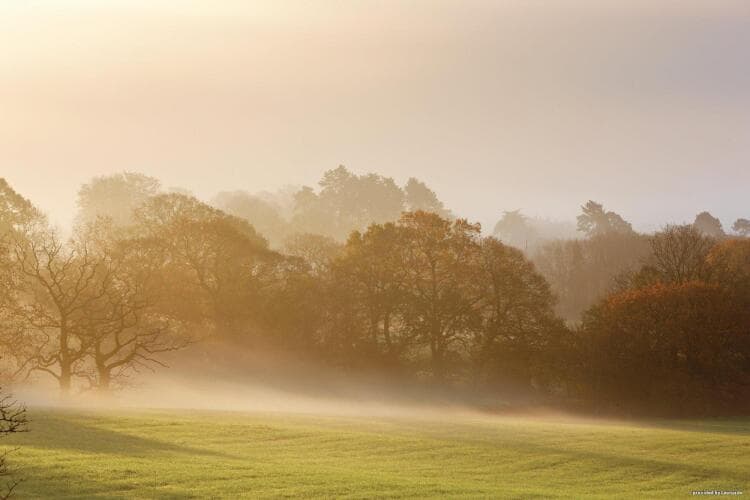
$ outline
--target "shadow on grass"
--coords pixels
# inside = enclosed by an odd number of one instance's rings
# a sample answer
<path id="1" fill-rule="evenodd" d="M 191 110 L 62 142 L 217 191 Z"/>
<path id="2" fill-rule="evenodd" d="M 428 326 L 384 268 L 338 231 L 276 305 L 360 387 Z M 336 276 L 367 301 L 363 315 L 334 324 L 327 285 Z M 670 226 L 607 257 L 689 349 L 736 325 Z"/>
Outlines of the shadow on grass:
<path id="1" fill-rule="evenodd" d="M 644 427 L 648 427 L 679 431 L 722 434 L 728 434 L 742 436 L 750 436 L 750 418 L 709 418 L 698 420 L 669 420 L 647 421 L 639 423 Z"/>
<path id="2" fill-rule="evenodd" d="M 149 457 L 155 454 L 185 454 L 193 456 L 210 456 L 228 458 L 235 458 L 229 454 L 134 435 L 100 427 L 93 424 L 96 420 L 79 415 L 54 415 L 46 414 L 31 422 L 30 432 L 15 440 L 13 444 L 48 449 L 70 450 L 88 453 L 97 453 L 133 457 Z M 86 422 L 92 419 L 92 423 Z"/>
<path id="3" fill-rule="evenodd" d="M 142 485 L 143 480 L 135 472 L 131 481 L 119 477 L 115 482 L 111 478 L 95 474 L 90 471 L 71 470 L 55 466 L 39 465 L 34 465 L 23 468 L 16 474 L 23 479 L 14 492 L 14 497 L 23 498 L 85 499 L 119 499 L 142 498 L 167 499 L 185 499 L 200 498 L 200 496 L 190 492 L 189 483 L 184 483 L 183 487 L 160 491 L 158 487 Z"/>

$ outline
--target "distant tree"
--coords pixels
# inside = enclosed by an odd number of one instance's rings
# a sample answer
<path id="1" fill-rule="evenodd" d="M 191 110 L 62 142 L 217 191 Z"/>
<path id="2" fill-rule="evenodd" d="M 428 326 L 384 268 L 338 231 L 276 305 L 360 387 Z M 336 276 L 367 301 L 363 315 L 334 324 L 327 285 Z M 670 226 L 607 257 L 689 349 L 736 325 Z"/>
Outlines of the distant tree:
<path id="1" fill-rule="evenodd" d="M 190 197 L 195 197 L 195 194 L 190 190 L 186 188 L 176 186 L 172 186 L 167 189 L 166 192 L 170 194 L 177 194 Z"/>
<path id="2" fill-rule="evenodd" d="M 578 230 L 590 236 L 612 233 L 628 233 L 632 232 L 632 226 L 627 222 L 617 213 L 610 211 L 605 211 L 602 205 L 591 200 L 582 206 L 582 213 L 577 218 Z"/>
<path id="3" fill-rule="evenodd" d="M 136 172 L 125 172 L 117 174 L 96 177 L 80 188 L 78 195 L 78 204 L 79 210 L 78 219 L 80 223 L 94 222 L 97 217 L 109 217 L 115 225 L 122 226 L 130 225 L 133 221 L 135 209 L 141 205 L 149 198 L 159 193 L 160 189 L 160 182 L 156 179 Z"/>
<path id="4" fill-rule="evenodd" d="M 287 238 L 284 246 L 284 250 L 287 255 L 299 258 L 310 265 L 312 270 L 317 273 L 327 272 L 336 258 L 340 256 L 343 250 L 343 245 L 330 237 L 316 234 L 303 233 L 303 234 L 298 233 Z"/>
<path id="5" fill-rule="evenodd" d="M 412 212 L 421 211 L 436 213 L 442 217 L 450 217 L 450 212 L 444 208 L 444 204 L 440 201 L 435 193 L 424 183 L 413 177 L 410 177 L 404 189 L 406 205 L 407 209 Z"/>
<path id="6" fill-rule="evenodd" d="M 559 299 L 556 309 L 563 318 L 571 322 L 579 321 L 583 312 L 601 299 L 617 285 L 618 278 L 638 271 L 651 252 L 649 238 L 634 232 L 612 232 L 595 235 L 583 240 L 559 240 L 546 243 L 535 252 L 533 260 L 540 272 L 549 281 L 553 292 Z"/>
<path id="7" fill-rule="evenodd" d="M 750 239 L 726 239 L 712 247 L 706 258 L 707 263 L 711 270 L 710 275 L 712 282 L 732 289 L 741 295 L 750 297 Z"/>
<path id="8" fill-rule="evenodd" d="M 669 226 L 654 235 L 651 240 L 651 265 L 646 267 L 643 272 L 647 274 L 649 273 L 659 281 L 666 283 L 683 283 L 698 280 L 709 281 L 712 270 L 707 260 L 710 251 L 717 241 L 706 235 L 694 226 L 688 225 L 681 226 Z"/>
<path id="9" fill-rule="evenodd" d="M 527 217 L 522 214 L 520 210 L 504 211 L 502 218 L 494 225 L 493 235 L 508 244 L 525 251 L 529 248 L 530 243 L 534 245 L 538 236 L 536 230 L 531 226 Z"/>
<path id="10" fill-rule="evenodd" d="M 327 171 L 319 183 L 320 189 L 319 194 L 309 187 L 303 187 L 295 196 L 295 206 L 293 220 L 293 229 L 297 232 L 322 234 L 343 241 L 352 230 L 364 230 L 369 224 L 396 220 L 404 208 L 404 193 L 393 180 L 376 174 L 355 175 L 341 165 L 335 169 Z"/>
<path id="11" fill-rule="evenodd" d="M 585 246 L 585 240 L 567 239 L 569 240 L 553 240 L 541 246 L 534 254 L 533 261 L 539 271 L 550 285 L 553 292 L 558 298 L 556 309 L 559 315 L 566 320 L 572 322 L 579 321 L 581 313 L 592 305 L 602 291 L 592 292 L 592 287 L 587 284 L 587 271 L 592 269 L 587 263 L 588 258 Z"/>
<path id="12" fill-rule="evenodd" d="M 246 220 L 276 247 L 281 247 L 290 230 L 288 222 L 280 215 L 280 208 L 258 197 L 243 191 L 236 191 L 232 192 L 221 192 L 214 199 L 212 204 L 226 213 Z"/>
<path id="13" fill-rule="evenodd" d="M 734 223 L 732 227 L 733 231 L 734 231 L 741 236 L 746 237 L 750 236 L 750 220 L 742 218 L 738 218 Z"/>
<path id="14" fill-rule="evenodd" d="M 721 222 L 718 218 L 714 217 L 708 212 L 704 211 L 697 215 L 693 224 L 693 225 L 702 235 L 717 239 L 723 238 L 725 235 Z"/>
<path id="15" fill-rule="evenodd" d="M 5 179 L 0 177 L 0 239 L 7 239 L 10 233 L 18 230 L 34 221 L 43 219 L 42 214 L 33 206 L 31 202 L 19 194 L 9 185 Z"/>

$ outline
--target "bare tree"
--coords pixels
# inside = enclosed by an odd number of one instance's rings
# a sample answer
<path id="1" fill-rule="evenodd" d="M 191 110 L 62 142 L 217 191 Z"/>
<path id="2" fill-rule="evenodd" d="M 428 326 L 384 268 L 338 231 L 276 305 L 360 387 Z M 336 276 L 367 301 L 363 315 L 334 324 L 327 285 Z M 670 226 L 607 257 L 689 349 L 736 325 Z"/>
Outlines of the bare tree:
<path id="1" fill-rule="evenodd" d="M 27 237 L 16 237 L 13 246 L 13 251 L 18 271 L 23 282 L 26 299 L 16 304 L 14 315 L 22 324 L 22 332 L 11 347 L 11 352 L 18 360 L 18 373 L 30 374 L 35 371 L 47 373 L 58 380 L 62 395 L 69 393 L 73 377 L 78 373 L 89 349 L 85 336 L 81 335 L 82 327 L 88 324 L 91 311 L 105 296 L 108 283 L 111 279 L 110 270 L 105 264 L 106 257 L 94 251 L 86 234 L 79 234 L 67 243 L 63 242 L 55 232 L 44 226 L 38 230 L 30 232 Z"/>
<path id="2" fill-rule="evenodd" d="M 683 225 L 681 226 L 668 226 L 662 231 L 655 234 L 651 241 L 652 250 L 653 268 L 662 281 L 674 283 L 682 283 L 694 280 L 708 280 L 711 270 L 707 257 L 716 240 L 701 233 L 699 229 L 692 225 Z"/>
<path id="3" fill-rule="evenodd" d="M 27 419 L 26 408 L 7 395 L 0 396 L 0 438 L 15 433 L 23 432 L 27 431 Z M 7 457 L 9 452 L 7 451 L 0 455 L 0 477 L 11 479 L 5 484 L 5 491 L 0 492 L 0 500 L 4 500 L 10 498 L 20 481 L 19 479 L 13 478 L 7 463 Z"/>
<path id="4" fill-rule="evenodd" d="M 116 384 L 122 384 L 130 372 L 138 372 L 142 368 L 151 369 L 154 365 L 165 366 L 159 358 L 159 354 L 184 348 L 190 343 L 188 337 L 180 333 L 180 321 L 169 318 L 159 306 L 167 291 L 160 268 L 163 263 L 163 256 L 158 245 L 145 239 L 123 240 L 110 239 L 100 245 L 105 248 L 98 250 L 108 257 L 104 261 L 109 268 L 107 274 L 110 278 L 103 286 L 104 295 L 88 312 L 81 326 L 80 335 L 89 349 L 92 365 L 82 373 L 91 386 L 102 392 L 108 392 Z"/>

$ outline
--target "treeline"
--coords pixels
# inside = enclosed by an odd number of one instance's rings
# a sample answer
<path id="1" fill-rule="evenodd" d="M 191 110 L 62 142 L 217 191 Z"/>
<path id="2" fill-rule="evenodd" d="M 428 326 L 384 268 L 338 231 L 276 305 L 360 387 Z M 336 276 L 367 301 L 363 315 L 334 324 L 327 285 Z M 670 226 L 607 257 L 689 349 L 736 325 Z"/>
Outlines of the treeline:
<path id="1" fill-rule="evenodd" d="M 163 354 L 193 345 L 192 351 L 204 349 L 208 339 L 220 339 L 240 350 L 271 346 L 338 367 L 344 372 L 364 371 L 504 397 L 515 394 L 606 411 L 716 413 L 748 411 L 750 388 L 750 239 L 709 234 L 700 224 L 667 227 L 655 235 L 638 235 L 622 217 L 591 201 L 584 206 L 577 222 L 583 238 L 546 242 L 535 248 L 533 259 L 495 237 L 481 236 L 479 225 L 452 216 L 427 186 L 413 178 L 404 188 L 376 174 L 356 176 L 342 167 L 326 173 L 317 192 L 307 187 L 293 193 L 287 210 L 246 192 L 220 195 L 212 206 L 182 192 L 163 192 L 156 180 L 134 173 L 94 179 L 79 191 L 80 212 L 73 236 L 63 241 L 40 213 L 3 181 L 0 185 L 0 221 L 3 239 L 0 305 L 4 369 L 14 379 L 44 374 L 57 380 L 63 392 L 75 385 L 106 391 L 123 384 L 134 371 L 163 363 Z M 261 231 L 263 216 L 279 224 L 273 246 Z"/>
<path id="2" fill-rule="evenodd" d="M 635 271 L 647 262 L 651 254 L 650 236 L 636 232 L 624 218 L 615 212 L 607 210 L 600 204 L 590 200 L 583 206 L 575 224 L 548 221 L 526 217 L 518 210 L 505 213 L 495 226 L 493 234 L 504 242 L 524 250 L 550 284 L 558 300 L 556 312 L 570 324 L 579 324 L 585 311 L 606 295 L 611 292 L 622 275 Z M 739 218 L 732 227 L 733 236 L 725 232 L 720 221 L 707 212 L 700 212 L 691 225 L 700 233 L 717 241 L 729 238 L 744 238 L 750 236 L 750 220 Z"/>
<path id="3" fill-rule="evenodd" d="M 410 178 L 402 188 L 394 180 L 377 174 L 356 175 L 341 165 L 324 173 L 317 190 L 307 186 L 297 188 L 289 186 L 275 193 L 264 192 L 252 193 L 240 190 L 220 192 L 210 201 L 210 205 L 226 213 L 250 222 L 274 250 L 282 250 L 288 239 L 297 234 L 319 234 L 343 242 L 353 230 L 365 230 L 369 224 L 396 221 L 404 211 L 427 211 L 451 218 L 450 212 L 427 185 L 415 178 Z M 82 187 L 78 195 L 79 222 L 90 222 L 101 216 L 109 217 L 118 226 L 132 224 L 135 211 L 145 200 L 164 191 L 158 180 L 141 174 L 126 172 L 122 174 L 95 178 Z M 166 191 L 190 196 L 189 192 L 175 187 Z"/>

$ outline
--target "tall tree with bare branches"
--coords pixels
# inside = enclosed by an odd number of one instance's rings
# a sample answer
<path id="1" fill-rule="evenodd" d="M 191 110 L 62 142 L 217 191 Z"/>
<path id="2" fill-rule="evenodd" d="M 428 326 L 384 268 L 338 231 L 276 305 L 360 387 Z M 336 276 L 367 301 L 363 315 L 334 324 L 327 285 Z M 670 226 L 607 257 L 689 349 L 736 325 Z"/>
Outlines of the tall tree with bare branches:
<path id="1" fill-rule="evenodd" d="M 18 361 L 18 373 L 45 372 L 56 379 L 63 394 L 69 393 L 73 378 L 80 370 L 90 347 L 82 333 L 93 308 L 105 297 L 108 283 L 111 279 L 111 272 L 106 263 L 107 257 L 95 252 L 90 241 L 85 234 L 79 233 L 69 241 L 63 241 L 57 233 L 45 225 L 28 234 L 14 239 L 12 250 L 19 275 L 24 287 L 25 300 L 19 302 L 14 312 L 23 329 L 12 351 Z"/>

